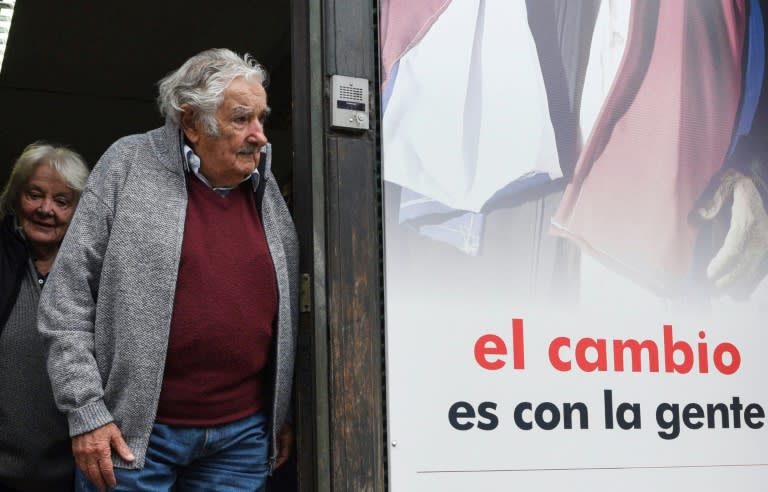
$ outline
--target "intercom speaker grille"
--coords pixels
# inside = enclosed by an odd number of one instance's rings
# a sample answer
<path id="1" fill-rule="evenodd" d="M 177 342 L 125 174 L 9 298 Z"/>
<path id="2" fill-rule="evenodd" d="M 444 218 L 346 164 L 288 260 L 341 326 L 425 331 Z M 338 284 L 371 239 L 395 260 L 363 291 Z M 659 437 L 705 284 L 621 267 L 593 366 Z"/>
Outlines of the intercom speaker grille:
<path id="1" fill-rule="evenodd" d="M 363 93 L 362 89 L 358 88 L 353 88 L 342 86 L 339 89 L 340 93 L 340 97 L 346 100 L 359 102 L 363 102 Z"/>

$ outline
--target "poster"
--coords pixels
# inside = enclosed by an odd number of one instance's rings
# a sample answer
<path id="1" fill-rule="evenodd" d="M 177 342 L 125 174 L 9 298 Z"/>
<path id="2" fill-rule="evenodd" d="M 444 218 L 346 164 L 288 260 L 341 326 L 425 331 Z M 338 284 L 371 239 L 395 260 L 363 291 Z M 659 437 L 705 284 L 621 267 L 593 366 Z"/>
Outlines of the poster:
<path id="1" fill-rule="evenodd" d="M 761 491 L 768 482 L 768 396 L 765 321 L 768 310 L 768 186 L 768 153 L 764 2 L 712 0 L 380 0 L 380 26 L 385 259 L 387 425 L 390 490 L 396 492 L 490 490 Z"/>

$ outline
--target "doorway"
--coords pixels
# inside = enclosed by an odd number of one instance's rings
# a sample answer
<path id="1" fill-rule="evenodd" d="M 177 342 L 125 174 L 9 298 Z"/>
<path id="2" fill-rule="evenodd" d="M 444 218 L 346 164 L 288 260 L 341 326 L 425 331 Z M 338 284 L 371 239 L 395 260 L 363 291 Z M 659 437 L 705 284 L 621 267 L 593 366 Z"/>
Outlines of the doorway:
<path id="1" fill-rule="evenodd" d="M 155 103 L 157 81 L 197 52 L 214 47 L 227 47 L 241 54 L 250 53 L 268 70 L 270 79 L 267 89 L 271 111 L 266 130 L 273 147 L 272 169 L 290 208 L 292 205 L 293 169 L 291 42 L 291 2 L 269 2 L 258 0 L 236 0 L 225 5 L 198 0 L 111 2 L 35 0 L 16 0 L 0 76 L 0 183 L 5 184 L 13 163 L 26 145 L 38 140 L 65 144 L 80 153 L 91 168 L 114 141 L 123 136 L 145 132 L 163 124 Z M 290 492 L 297 490 L 295 459 L 276 473 L 272 492 Z"/>

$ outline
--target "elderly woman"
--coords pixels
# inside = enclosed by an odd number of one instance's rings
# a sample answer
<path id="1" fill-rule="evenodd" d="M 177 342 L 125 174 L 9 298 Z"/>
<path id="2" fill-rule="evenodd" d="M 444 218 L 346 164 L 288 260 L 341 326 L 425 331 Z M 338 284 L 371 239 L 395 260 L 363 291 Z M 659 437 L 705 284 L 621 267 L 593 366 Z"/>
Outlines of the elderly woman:
<path id="1" fill-rule="evenodd" d="M 8 183 L 0 196 L 0 468 L 0 490 L 69 490 L 73 484 L 73 462 L 66 420 L 56 409 L 47 375 L 42 343 L 36 327 L 36 315 L 38 300 L 87 178 L 88 169 L 79 155 L 65 148 L 36 142 L 27 147 L 15 164 Z"/>

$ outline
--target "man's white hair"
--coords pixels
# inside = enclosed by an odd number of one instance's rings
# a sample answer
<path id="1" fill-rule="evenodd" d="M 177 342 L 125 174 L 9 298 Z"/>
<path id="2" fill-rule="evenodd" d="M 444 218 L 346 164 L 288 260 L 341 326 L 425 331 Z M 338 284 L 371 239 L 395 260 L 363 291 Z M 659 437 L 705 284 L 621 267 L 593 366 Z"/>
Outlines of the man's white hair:
<path id="1" fill-rule="evenodd" d="M 194 119 L 202 123 L 208 135 L 217 136 L 219 131 L 215 116 L 216 111 L 223 100 L 224 90 L 237 78 L 257 81 L 266 88 L 268 80 L 267 71 L 248 53 L 241 57 L 230 49 L 208 49 L 197 54 L 186 61 L 180 68 L 163 78 L 159 83 L 158 107 L 162 115 L 170 119 L 180 126 L 180 116 L 183 111 L 182 105 L 187 104 L 191 109 Z"/>

